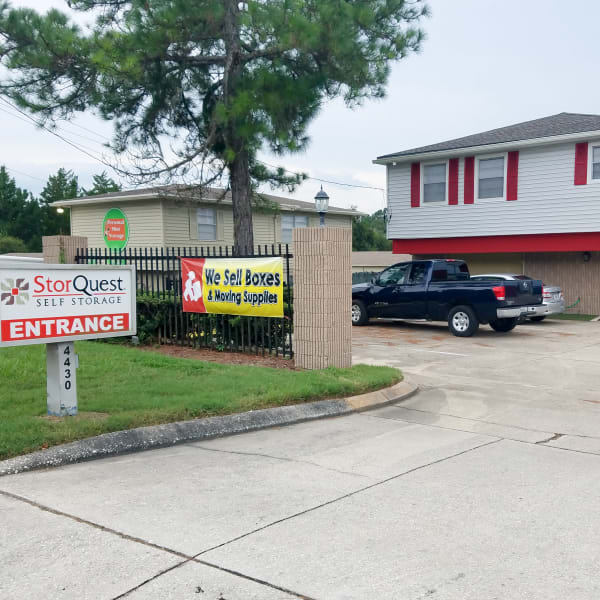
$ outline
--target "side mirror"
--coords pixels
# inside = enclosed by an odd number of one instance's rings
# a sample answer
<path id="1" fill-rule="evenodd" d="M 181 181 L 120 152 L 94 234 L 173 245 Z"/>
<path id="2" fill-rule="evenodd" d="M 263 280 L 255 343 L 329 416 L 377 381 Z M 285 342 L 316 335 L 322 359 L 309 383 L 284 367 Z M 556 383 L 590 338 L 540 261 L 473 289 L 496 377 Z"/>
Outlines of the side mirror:
<path id="1" fill-rule="evenodd" d="M 376 284 L 377 282 L 377 277 L 372 277 L 370 281 L 371 284 Z"/>

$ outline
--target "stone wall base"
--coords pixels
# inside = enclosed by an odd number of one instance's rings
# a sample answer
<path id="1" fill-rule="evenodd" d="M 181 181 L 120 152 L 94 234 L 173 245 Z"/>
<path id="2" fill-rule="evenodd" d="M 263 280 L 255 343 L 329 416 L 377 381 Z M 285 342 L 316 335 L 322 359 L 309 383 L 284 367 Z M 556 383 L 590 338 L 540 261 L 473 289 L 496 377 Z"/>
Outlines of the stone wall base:
<path id="1" fill-rule="evenodd" d="M 60 236 L 45 236 L 42 238 L 43 248 L 43 257 L 45 263 L 56 264 L 74 264 L 76 255 L 78 249 L 88 248 L 88 238 L 80 236 Z"/>
<path id="2" fill-rule="evenodd" d="M 294 257 L 294 352 L 296 368 L 321 369 L 329 367 L 350 367 L 352 362 L 351 325 L 351 294 L 352 276 L 351 253 L 352 240 L 350 228 L 298 228 L 293 231 Z"/>

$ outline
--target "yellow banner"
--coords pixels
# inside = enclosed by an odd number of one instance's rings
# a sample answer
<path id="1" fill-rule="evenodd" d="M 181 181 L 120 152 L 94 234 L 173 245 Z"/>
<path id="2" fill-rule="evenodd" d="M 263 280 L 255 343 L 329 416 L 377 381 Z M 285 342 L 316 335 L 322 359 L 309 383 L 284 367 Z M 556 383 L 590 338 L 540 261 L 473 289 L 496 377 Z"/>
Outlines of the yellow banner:
<path id="1" fill-rule="evenodd" d="M 267 317 L 283 317 L 283 259 L 279 257 L 241 259 L 231 258 L 181 259 L 183 311 L 186 312 L 262 316 Z"/>

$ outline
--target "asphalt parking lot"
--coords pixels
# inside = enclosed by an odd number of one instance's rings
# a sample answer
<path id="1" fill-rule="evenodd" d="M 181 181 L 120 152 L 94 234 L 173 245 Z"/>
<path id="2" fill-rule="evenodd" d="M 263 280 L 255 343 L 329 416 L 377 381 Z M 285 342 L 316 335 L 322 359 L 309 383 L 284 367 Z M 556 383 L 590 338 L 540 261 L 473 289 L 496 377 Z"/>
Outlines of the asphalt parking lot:
<path id="1" fill-rule="evenodd" d="M 470 600 L 494 599 L 595 600 L 600 596 L 598 561 L 600 554 L 600 381 L 600 324 L 553 321 L 523 326 L 503 336 L 483 327 L 474 338 L 454 338 L 441 324 L 389 323 L 354 329 L 354 361 L 398 365 L 422 387 L 419 394 L 401 403 L 365 413 L 0 478 L 0 597 L 11 599 L 178 599 L 227 600 L 307 598 L 331 599 Z"/>

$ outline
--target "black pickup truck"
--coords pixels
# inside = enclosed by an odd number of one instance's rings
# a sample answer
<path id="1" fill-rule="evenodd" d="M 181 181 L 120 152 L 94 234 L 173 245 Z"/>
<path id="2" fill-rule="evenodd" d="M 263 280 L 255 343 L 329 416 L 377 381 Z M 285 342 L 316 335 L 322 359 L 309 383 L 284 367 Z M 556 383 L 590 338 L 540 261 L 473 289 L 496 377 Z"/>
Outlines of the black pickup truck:
<path id="1" fill-rule="evenodd" d="M 442 321 L 447 321 L 450 330 L 455 336 L 466 337 L 473 335 L 481 324 L 489 324 L 496 332 L 510 332 L 518 323 L 521 315 L 536 311 L 533 307 L 542 303 L 542 282 L 538 280 L 490 281 L 471 281 L 467 264 L 462 260 L 436 259 L 394 264 L 382 272 L 369 283 L 352 285 L 352 325 L 366 325 L 370 317 Z"/>

